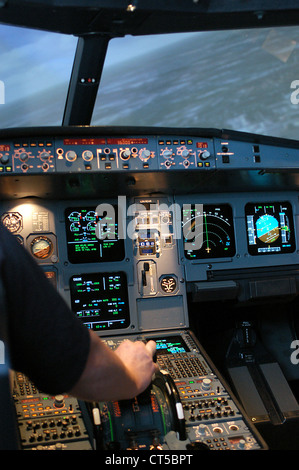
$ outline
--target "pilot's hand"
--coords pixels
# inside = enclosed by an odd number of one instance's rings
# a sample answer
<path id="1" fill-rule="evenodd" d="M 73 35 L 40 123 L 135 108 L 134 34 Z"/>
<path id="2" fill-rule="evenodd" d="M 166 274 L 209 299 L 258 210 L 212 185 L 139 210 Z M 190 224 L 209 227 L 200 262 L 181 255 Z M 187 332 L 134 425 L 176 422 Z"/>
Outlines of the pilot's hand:
<path id="1" fill-rule="evenodd" d="M 119 346 L 115 351 L 115 352 L 125 365 L 131 377 L 134 381 L 136 385 L 136 396 L 146 389 L 151 382 L 154 373 L 158 371 L 158 367 L 153 360 L 156 350 L 156 343 L 151 340 L 145 344 L 140 341 L 132 342 L 128 340 L 124 340 Z"/>

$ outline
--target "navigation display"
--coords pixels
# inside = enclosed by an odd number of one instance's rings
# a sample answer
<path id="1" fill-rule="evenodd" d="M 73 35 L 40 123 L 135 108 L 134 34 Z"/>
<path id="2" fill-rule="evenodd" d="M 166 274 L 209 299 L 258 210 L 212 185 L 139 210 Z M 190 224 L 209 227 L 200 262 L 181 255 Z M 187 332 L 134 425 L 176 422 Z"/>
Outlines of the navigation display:
<path id="1" fill-rule="evenodd" d="M 120 329 L 128 327 L 130 322 L 126 275 L 122 272 L 116 273 L 98 273 L 84 274 L 73 276 L 70 280 L 71 303 L 72 309 L 87 327 L 96 331 L 100 331 L 114 329 Z"/>
<path id="2" fill-rule="evenodd" d="M 101 218 L 96 212 L 95 207 L 74 207 L 65 209 L 65 218 L 68 256 L 69 261 L 74 264 L 79 263 L 86 263 L 112 261 L 121 261 L 125 256 L 123 239 L 118 239 L 118 210 L 117 206 L 113 206 L 115 212 L 115 216 L 114 220 L 107 215 Z M 96 235 L 96 226 L 100 220 L 105 228 L 105 237 L 99 239 Z"/>
<path id="3" fill-rule="evenodd" d="M 290 202 L 277 202 L 275 203 L 249 203 L 245 206 L 245 210 L 247 233 L 248 251 L 250 255 L 275 254 L 289 253 L 294 251 L 296 247 L 292 209 Z"/>
<path id="4" fill-rule="evenodd" d="M 216 258 L 231 257 L 235 255 L 235 243 L 232 210 L 228 204 L 212 205 L 200 205 L 192 204 L 183 206 L 182 213 L 183 218 L 182 222 L 184 242 L 184 251 L 186 259 L 209 259 Z M 196 243 L 199 238 L 201 243 Z"/>

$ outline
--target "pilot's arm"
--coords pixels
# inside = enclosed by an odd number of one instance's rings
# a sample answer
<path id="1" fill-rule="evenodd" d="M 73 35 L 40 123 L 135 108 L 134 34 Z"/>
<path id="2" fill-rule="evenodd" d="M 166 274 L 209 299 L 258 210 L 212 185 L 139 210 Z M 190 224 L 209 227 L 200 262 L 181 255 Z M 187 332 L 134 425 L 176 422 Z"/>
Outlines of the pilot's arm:
<path id="1" fill-rule="evenodd" d="M 83 372 L 78 382 L 70 391 L 70 393 L 82 399 L 92 401 L 92 400 L 99 401 L 127 399 L 132 398 L 146 389 L 158 367 L 153 361 L 153 357 L 156 347 L 154 341 L 150 341 L 147 343 L 139 342 L 123 341 L 117 349 L 113 351 L 102 341 L 97 336 L 94 332 L 90 331 L 90 349 L 88 359 Z"/>

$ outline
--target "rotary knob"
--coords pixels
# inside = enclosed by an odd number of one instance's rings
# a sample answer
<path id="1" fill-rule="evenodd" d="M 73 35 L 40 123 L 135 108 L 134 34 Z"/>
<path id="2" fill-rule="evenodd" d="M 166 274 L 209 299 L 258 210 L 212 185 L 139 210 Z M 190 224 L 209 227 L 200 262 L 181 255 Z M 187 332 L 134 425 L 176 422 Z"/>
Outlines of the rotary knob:
<path id="1" fill-rule="evenodd" d="M 199 434 L 202 436 L 206 435 L 207 426 L 203 424 L 200 424 L 197 429 Z"/>
<path id="2" fill-rule="evenodd" d="M 201 152 L 200 157 L 203 161 L 204 160 L 208 159 L 211 155 L 209 151 L 207 150 L 203 150 L 205 151 Z"/>
<path id="3" fill-rule="evenodd" d="M 75 151 L 71 150 L 67 152 L 65 156 L 66 158 L 66 160 L 70 161 L 68 162 L 73 162 L 77 159 L 77 155 Z"/>
<path id="4" fill-rule="evenodd" d="M 23 162 L 27 161 L 29 157 L 29 156 L 27 152 L 21 152 L 19 156 L 20 160 Z"/>
<path id="5" fill-rule="evenodd" d="M 123 160 L 128 160 L 130 158 L 131 154 L 130 150 L 126 149 L 127 150 L 123 150 L 120 155 L 120 158 Z"/>
<path id="6" fill-rule="evenodd" d="M 211 385 L 212 381 L 210 379 L 206 378 L 204 380 L 203 378 L 202 385 L 202 389 L 207 391 L 208 390 L 212 389 L 211 388 Z"/>
<path id="7" fill-rule="evenodd" d="M 9 156 L 7 155 L 0 154 L 0 160 L 3 165 L 6 165 L 9 161 Z"/>
<path id="8" fill-rule="evenodd" d="M 163 153 L 163 157 L 166 158 L 171 158 L 173 154 L 174 153 L 170 150 L 164 150 Z"/>
<path id="9" fill-rule="evenodd" d="M 190 151 L 188 149 L 184 149 L 181 154 L 183 158 L 189 158 L 190 154 Z"/>
<path id="10" fill-rule="evenodd" d="M 144 151 L 143 149 L 140 156 L 141 160 L 145 161 L 149 159 L 150 157 L 150 150 L 146 149 Z"/>
<path id="11" fill-rule="evenodd" d="M 240 439 L 238 446 L 238 449 L 243 450 L 246 448 L 246 441 L 244 439 Z"/>
<path id="12" fill-rule="evenodd" d="M 56 395 L 54 401 L 54 407 L 57 408 L 63 408 L 65 403 L 64 402 L 64 396 L 62 395 Z"/>
<path id="13" fill-rule="evenodd" d="M 50 156 L 50 153 L 46 151 L 42 151 L 40 154 L 40 159 L 44 161 L 45 161 L 49 160 Z"/>
<path id="14" fill-rule="evenodd" d="M 83 160 L 87 161 L 91 161 L 93 159 L 93 155 L 92 151 L 88 150 L 85 150 L 82 154 L 82 156 Z"/>

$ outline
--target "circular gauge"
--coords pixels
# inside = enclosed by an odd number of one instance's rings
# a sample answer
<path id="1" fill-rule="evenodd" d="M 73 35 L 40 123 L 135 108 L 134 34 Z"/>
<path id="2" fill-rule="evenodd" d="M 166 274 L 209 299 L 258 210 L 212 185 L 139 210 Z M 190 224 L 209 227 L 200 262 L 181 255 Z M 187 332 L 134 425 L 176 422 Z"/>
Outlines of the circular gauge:
<path id="1" fill-rule="evenodd" d="M 31 241 L 31 251 L 33 255 L 34 256 L 39 259 L 45 259 L 49 257 L 52 254 L 53 250 L 53 244 L 51 240 L 48 237 L 44 236 L 38 236 Z"/>
<path id="2" fill-rule="evenodd" d="M 216 205 L 188 204 L 183 207 L 183 223 L 182 221 L 184 242 L 185 255 L 187 259 L 208 259 L 234 256 L 235 252 L 235 246 L 233 222 L 232 210 L 230 206 L 226 204 L 220 205 Z"/>
<path id="3" fill-rule="evenodd" d="M 160 283 L 162 290 L 166 293 L 172 293 L 176 290 L 177 284 L 176 279 L 172 276 L 164 276 Z"/>
<path id="4" fill-rule="evenodd" d="M 85 217 L 87 221 L 91 221 L 95 223 L 97 219 L 97 216 L 95 211 L 89 211 L 87 212 Z"/>
<path id="5" fill-rule="evenodd" d="M 2 217 L 2 222 L 5 227 L 12 233 L 16 233 L 22 229 L 22 217 L 19 213 L 15 212 L 7 212 L 9 213 L 5 213 Z"/>

